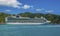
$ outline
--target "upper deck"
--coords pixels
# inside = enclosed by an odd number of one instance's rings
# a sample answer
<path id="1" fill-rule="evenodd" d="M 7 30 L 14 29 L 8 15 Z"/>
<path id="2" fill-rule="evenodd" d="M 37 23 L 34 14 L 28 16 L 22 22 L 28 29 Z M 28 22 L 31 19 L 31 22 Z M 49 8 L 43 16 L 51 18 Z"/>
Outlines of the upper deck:
<path id="1" fill-rule="evenodd" d="M 22 23 L 20 22 L 25 23 L 43 23 L 47 21 L 46 19 L 42 17 L 40 18 L 35 17 L 35 18 L 23 17 L 17 17 L 14 16 L 10 17 L 6 17 L 6 22 L 17 22 Z"/>

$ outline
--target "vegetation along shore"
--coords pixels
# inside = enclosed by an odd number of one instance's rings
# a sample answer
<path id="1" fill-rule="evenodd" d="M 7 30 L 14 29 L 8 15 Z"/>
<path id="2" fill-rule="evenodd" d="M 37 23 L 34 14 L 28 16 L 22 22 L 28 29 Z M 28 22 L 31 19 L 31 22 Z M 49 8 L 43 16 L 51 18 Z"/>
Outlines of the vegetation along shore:
<path id="1" fill-rule="evenodd" d="M 34 13 L 27 12 L 23 13 L 17 14 L 18 15 L 25 17 L 29 17 L 32 18 L 36 17 L 40 18 L 42 16 L 46 18 L 48 20 L 52 22 L 50 23 L 56 24 L 60 24 L 60 15 L 53 14 L 47 13 L 49 14 L 38 13 Z M 11 16 L 11 14 L 8 14 L 6 13 L 0 12 L 0 24 L 5 24 L 5 17 Z M 12 14 L 12 15 L 16 15 L 14 14 Z"/>

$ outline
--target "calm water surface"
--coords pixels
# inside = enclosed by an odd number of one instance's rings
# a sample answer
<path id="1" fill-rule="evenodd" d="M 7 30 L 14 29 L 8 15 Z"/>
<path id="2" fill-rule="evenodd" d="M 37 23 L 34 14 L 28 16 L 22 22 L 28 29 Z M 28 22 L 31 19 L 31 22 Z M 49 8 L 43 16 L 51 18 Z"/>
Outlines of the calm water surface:
<path id="1" fill-rule="evenodd" d="M 0 25 L 0 36 L 60 36 L 60 25 Z"/>

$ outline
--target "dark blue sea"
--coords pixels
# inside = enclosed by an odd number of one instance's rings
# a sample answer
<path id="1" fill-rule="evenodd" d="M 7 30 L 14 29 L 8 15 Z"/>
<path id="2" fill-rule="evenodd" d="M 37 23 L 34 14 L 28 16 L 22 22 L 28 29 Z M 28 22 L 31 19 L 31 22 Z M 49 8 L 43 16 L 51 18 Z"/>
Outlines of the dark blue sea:
<path id="1" fill-rule="evenodd" d="M 15 24 L 17 25 L 11 24 L 8 24 L 4 25 L 0 25 L 0 36 L 60 36 L 60 25 L 48 25 L 50 24 L 44 25 L 19 25 Z"/>

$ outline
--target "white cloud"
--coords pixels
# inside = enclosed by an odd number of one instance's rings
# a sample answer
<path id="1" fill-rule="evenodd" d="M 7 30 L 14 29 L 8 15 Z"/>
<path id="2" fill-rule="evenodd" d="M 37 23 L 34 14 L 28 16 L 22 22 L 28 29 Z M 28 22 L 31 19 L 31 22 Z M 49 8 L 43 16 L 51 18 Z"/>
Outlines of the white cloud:
<path id="1" fill-rule="evenodd" d="M 6 12 L 10 12 L 12 10 L 5 10 Z"/>
<path id="2" fill-rule="evenodd" d="M 28 9 L 34 7 L 32 6 L 24 4 L 26 5 L 24 5 L 17 0 L 0 0 L 0 5 L 7 6 L 11 7 L 18 8 Z M 23 5 L 23 6 L 22 7 L 22 5 Z"/>
<path id="3" fill-rule="evenodd" d="M 54 12 L 54 10 L 46 10 L 48 11 L 44 11 L 49 13 L 51 12 Z"/>
<path id="4" fill-rule="evenodd" d="M 41 11 L 45 9 L 40 8 L 42 9 L 36 9 L 36 11 Z"/>
<path id="5" fill-rule="evenodd" d="M 26 9 L 32 8 L 34 7 L 29 5 L 25 5 L 21 8 Z"/>
<path id="6" fill-rule="evenodd" d="M 36 11 L 41 11 L 43 9 L 36 9 Z"/>
<path id="7" fill-rule="evenodd" d="M 18 6 L 23 4 L 21 3 L 16 0 L 0 0 L 0 5 L 8 6 L 16 8 L 21 8 Z"/>

